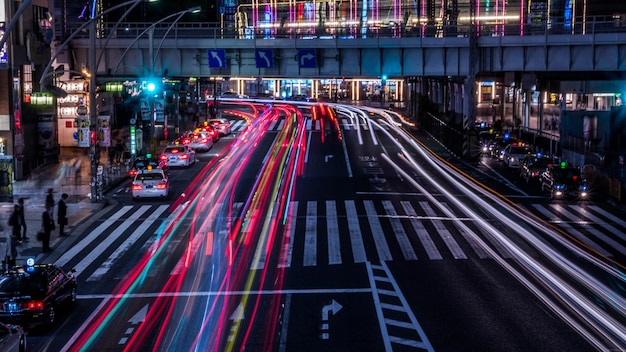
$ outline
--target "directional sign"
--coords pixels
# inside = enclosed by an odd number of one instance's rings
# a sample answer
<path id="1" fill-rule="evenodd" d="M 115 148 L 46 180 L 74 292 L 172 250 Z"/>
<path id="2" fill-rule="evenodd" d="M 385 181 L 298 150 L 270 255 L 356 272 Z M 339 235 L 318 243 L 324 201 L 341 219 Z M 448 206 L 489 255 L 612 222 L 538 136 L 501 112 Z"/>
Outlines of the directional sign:
<path id="1" fill-rule="evenodd" d="M 209 49 L 208 52 L 208 58 L 209 68 L 225 68 L 226 66 L 226 57 L 225 50 L 221 49 Z"/>
<path id="2" fill-rule="evenodd" d="M 298 50 L 298 64 L 300 68 L 313 68 L 317 67 L 316 56 L 316 50 L 314 49 L 301 49 L 303 50 Z"/>
<path id="3" fill-rule="evenodd" d="M 259 68 L 273 68 L 274 64 L 273 55 L 273 50 L 271 49 L 258 49 L 255 51 L 256 67 Z"/>

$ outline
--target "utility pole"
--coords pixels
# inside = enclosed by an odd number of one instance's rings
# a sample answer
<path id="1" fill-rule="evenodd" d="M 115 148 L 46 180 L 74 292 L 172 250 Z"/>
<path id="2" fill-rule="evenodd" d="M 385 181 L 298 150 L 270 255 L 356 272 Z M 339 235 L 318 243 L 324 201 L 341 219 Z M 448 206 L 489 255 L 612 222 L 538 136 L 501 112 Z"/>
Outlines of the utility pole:
<path id="1" fill-rule="evenodd" d="M 97 69 L 96 64 L 96 19 L 91 17 L 89 27 L 89 41 L 90 45 L 89 56 L 90 84 L 89 82 L 89 112 L 90 134 L 90 148 L 91 170 L 90 174 L 91 182 L 91 202 L 98 202 L 101 194 L 101 188 L 102 186 L 98 176 L 99 152 L 97 133 L 96 88 L 96 73 Z"/>

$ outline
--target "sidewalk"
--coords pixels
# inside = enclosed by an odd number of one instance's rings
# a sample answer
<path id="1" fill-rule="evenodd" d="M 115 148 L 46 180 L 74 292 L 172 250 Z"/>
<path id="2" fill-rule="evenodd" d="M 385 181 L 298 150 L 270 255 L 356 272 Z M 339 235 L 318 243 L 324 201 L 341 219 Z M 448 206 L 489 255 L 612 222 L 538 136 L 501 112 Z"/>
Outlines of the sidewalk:
<path id="1" fill-rule="evenodd" d="M 63 253 L 57 253 L 60 244 L 64 242 L 71 242 L 80 236 L 74 231 L 85 219 L 102 209 L 110 201 L 106 196 L 106 191 L 126 179 L 127 175 L 127 165 L 123 164 L 105 170 L 105 181 L 103 186 L 104 200 L 93 203 L 90 197 L 91 189 L 90 183 L 91 167 L 87 149 L 75 147 L 61 147 L 59 163 L 45 166 L 35 171 L 27 180 L 13 182 L 13 202 L 0 202 L 0 225 L 3 230 L 0 234 L 0 260 L 4 260 L 11 229 L 7 223 L 14 206 L 19 198 L 24 198 L 25 216 L 27 235 L 30 240 L 18 245 L 18 251 L 17 264 L 23 264 L 28 257 L 35 257 L 37 262 L 51 255 L 58 256 Z M 67 200 L 67 211 L 68 223 L 64 230 L 70 236 L 60 238 L 58 224 L 51 236 L 50 245 L 53 249 L 53 253 L 41 253 L 42 243 L 36 240 L 36 235 L 41 227 L 41 215 L 45 209 L 44 204 L 48 188 L 52 188 L 55 201 L 60 200 L 62 194 L 66 192 L 69 196 Z M 57 212 L 55 207 L 54 212 L 54 220 L 57 224 Z M 108 157 L 103 154 L 102 162 L 108 161 Z"/>

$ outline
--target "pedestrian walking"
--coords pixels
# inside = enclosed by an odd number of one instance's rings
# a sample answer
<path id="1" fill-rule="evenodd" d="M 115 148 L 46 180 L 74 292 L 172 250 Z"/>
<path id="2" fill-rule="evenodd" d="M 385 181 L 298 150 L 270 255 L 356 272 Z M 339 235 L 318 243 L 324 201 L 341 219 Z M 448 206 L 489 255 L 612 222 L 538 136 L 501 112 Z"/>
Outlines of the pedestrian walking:
<path id="1" fill-rule="evenodd" d="M 116 162 L 119 163 L 120 163 L 123 158 L 124 148 L 124 147 L 123 143 L 121 139 L 118 139 L 117 143 L 115 147 L 115 152 Z"/>
<path id="2" fill-rule="evenodd" d="M 46 253 L 52 251 L 49 244 L 50 242 L 51 233 L 54 229 L 55 226 L 52 214 L 52 205 L 46 201 L 45 210 L 42 214 L 42 225 L 41 234 L 42 248 L 42 252 Z"/>
<path id="3" fill-rule="evenodd" d="M 19 214 L 19 219 L 18 219 L 21 225 L 21 233 L 20 240 L 23 241 L 29 241 L 29 239 L 27 236 L 27 225 L 25 219 L 25 214 L 24 199 L 20 197 L 18 200 L 18 205 L 20 209 Z"/>
<path id="4" fill-rule="evenodd" d="M 45 203 L 46 201 L 46 206 L 48 205 L 53 209 L 55 202 L 53 194 L 53 189 L 51 188 L 49 188 L 47 192 L 46 198 Z"/>
<path id="5" fill-rule="evenodd" d="M 66 199 L 68 199 L 68 195 L 67 193 L 63 193 L 59 202 L 58 203 L 57 213 L 58 217 L 57 221 L 59 226 L 59 235 L 62 236 L 67 236 L 67 235 L 64 231 L 64 227 L 68 224 Z"/>
<path id="6" fill-rule="evenodd" d="M 20 238 L 21 226 L 19 222 L 20 214 L 19 216 L 20 209 L 19 205 L 16 204 L 12 213 L 9 219 L 8 223 L 11 228 L 10 240 L 8 253 L 7 264 L 9 268 L 13 267 L 16 263 L 17 253 L 17 247 L 21 242 Z"/>

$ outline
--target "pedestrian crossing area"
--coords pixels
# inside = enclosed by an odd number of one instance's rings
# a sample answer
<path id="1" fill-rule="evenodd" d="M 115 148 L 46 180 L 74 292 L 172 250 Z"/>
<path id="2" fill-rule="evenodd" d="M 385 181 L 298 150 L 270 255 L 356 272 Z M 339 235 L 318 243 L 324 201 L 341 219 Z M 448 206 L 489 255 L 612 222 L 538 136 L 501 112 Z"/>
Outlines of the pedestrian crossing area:
<path id="1" fill-rule="evenodd" d="M 490 255 L 478 244 L 477 237 L 487 242 L 498 255 L 506 259 L 513 255 L 485 230 L 475 225 L 471 219 L 462 217 L 450 218 L 430 202 L 420 200 L 348 199 L 348 200 L 292 201 L 287 219 L 275 237 L 277 241 L 270 245 L 258 242 L 256 252 L 270 251 L 279 246 L 275 256 L 265 253 L 257 257 L 264 259 L 250 263 L 250 270 L 261 270 L 269 266 L 281 268 L 300 268 L 371 262 L 376 263 L 391 261 L 426 261 L 490 259 Z M 85 235 L 58 258 L 56 265 L 75 267 L 77 276 L 86 281 L 99 281 L 138 243 L 144 248 L 166 229 L 182 219 L 177 212 L 168 215 L 168 205 L 145 205 L 120 205 L 95 223 Z M 626 221 L 597 205 L 538 203 L 528 208 L 590 248 L 607 257 L 626 255 Z M 243 203 L 235 203 L 232 208 L 234 216 L 242 211 Z M 531 255 L 536 255 L 531 247 L 525 247 L 525 251 Z M 193 241 L 194 248 L 199 248 L 202 243 Z"/>
<path id="2" fill-rule="evenodd" d="M 323 123 L 319 120 L 306 119 L 306 131 L 321 131 L 323 127 L 325 130 L 329 130 L 333 128 L 330 123 Z M 230 120 L 231 126 L 231 132 L 236 133 L 244 132 L 243 131 L 247 126 L 247 122 L 243 120 Z M 344 131 L 354 130 L 356 127 L 353 122 L 353 121 L 348 118 L 339 118 L 339 124 Z M 271 123 L 268 129 L 271 131 L 280 131 L 283 129 L 285 122 L 283 118 L 281 118 Z M 367 131 L 369 128 L 368 124 L 362 123 L 359 127 L 362 130 Z"/>

